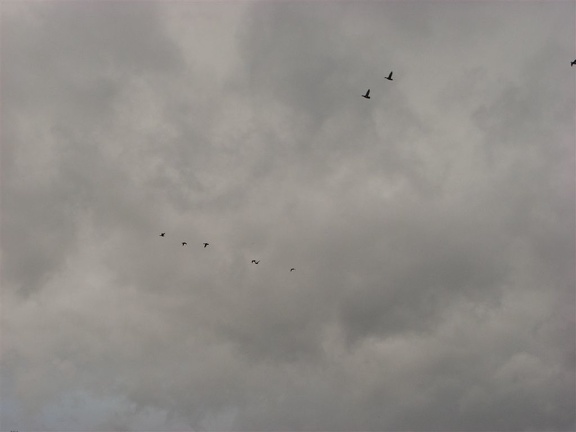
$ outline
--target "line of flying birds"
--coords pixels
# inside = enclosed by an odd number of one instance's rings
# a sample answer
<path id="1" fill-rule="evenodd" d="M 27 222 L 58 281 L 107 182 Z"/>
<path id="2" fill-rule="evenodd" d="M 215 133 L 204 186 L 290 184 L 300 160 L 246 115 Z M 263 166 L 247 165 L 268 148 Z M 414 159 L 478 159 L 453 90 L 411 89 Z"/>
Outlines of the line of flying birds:
<path id="1" fill-rule="evenodd" d="M 370 89 L 368 89 L 366 93 L 367 94 L 362 95 L 365 99 L 370 99 Z M 389 75 L 385 78 L 390 81 L 392 81 L 393 80 L 392 76 L 393 74 L 392 70 Z M 256 265 L 260 263 L 260 260 L 251 259 L 253 260 L 250 262 Z M 187 246 L 187 242 L 183 241 L 185 242 L 181 242 L 182 246 Z M 165 232 L 160 233 L 160 237 L 165 237 Z M 210 243 L 203 243 L 204 247 L 205 248 L 210 245 L 208 244 Z M 295 268 L 291 268 L 290 271 L 291 272 L 295 270 Z M 575 62 L 576 64 L 576 59 Z"/>
<path id="2" fill-rule="evenodd" d="M 370 89 L 368 89 L 364 95 L 361 96 L 365 98 L 370 100 Z M 387 77 L 385 77 L 387 80 L 392 81 L 393 71 L 391 71 Z M 256 264 L 256 265 L 260 263 L 260 260 L 258 260 L 252 259 L 251 263 Z M 205 242 L 206 243 L 202 243 L 205 249 L 210 244 Z M 575 60 L 571 62 L 571 67 L 575 65 L 576 65 L 576 60 Z M 166 232 L 162 232 L 160 235 L 161 237 L 165 237 Z M 187 246 L 187 242 L 182 242 L 182 246 Z M 295 268 L 291 268 L 290 271 L 291 272 L 295 270 Z"/>
<path id="3" fill-rule="evenodd" d="M 256 264 L 256 265 L 260 263 L 260 260 L 258 260 L 252 259 L 251 263 Z M 165 237 L 166 233 L 165 232 L 161 232 L 159 236 L 161 237 Z M 210 245 L 209 243 L 205 242 L 203 244 L 204 249 L 205 248 Z M 187 242 L 183 241 L 181 244 L 182 246 L 186 246 L 188 245 Z M 291 272 L 295 270 L 295 268 L 291 268 L 290 271 Z"/>

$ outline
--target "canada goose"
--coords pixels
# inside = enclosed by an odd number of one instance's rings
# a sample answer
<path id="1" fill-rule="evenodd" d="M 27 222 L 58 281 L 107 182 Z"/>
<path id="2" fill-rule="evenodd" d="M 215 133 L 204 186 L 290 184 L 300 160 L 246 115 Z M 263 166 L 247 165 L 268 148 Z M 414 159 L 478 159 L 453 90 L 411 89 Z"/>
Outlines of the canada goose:
<path id="1" fill-rule="evenodd" d="M 295 268 L 291 268 L 290 271 L 291 272 L 295 270 Z"/>
<path id="2" fill-rule="evenodd" d="M 367 99 L 370 99 L 369 92 L 370 94 L 370 89 L 368 89 L 365 95 L 363 95 L 361 96 Z"/>
<path id="3" fill-rule="evenodd" d="M 204 244 L 204 248 L 205 248 L 210 244 L 208 243 L 202 243 Z"/>
<path id="4" fill-rule="evenodd" d="M 389 76 L 385 78 L 391 81 L 393 80 L 392 77 L 393 72 L 390 72 Z"/>
<path id="5" fill-rule="evenodd" d="M 575 60 L 571 62 L 571 66 L 572 66 L 576 65 L 576 60 Z"/>
<path id="6" fill-rule="evenodd" d="M 187 244 L 187 242 L 182 242 L 182 246 L 188 245 Z"/>
<path id="7" fill-rule="evenodd" d="M 163 233 L 160 234 L 161 237 L 164 237 L 165 235 L 164 231 Z"/>
<path id="8" fill-rule="evenodd" d="M 257 261 L 255 260 L 250 261 L 255 264 L 257 264 L 261 261 L 259 260 Z"/>

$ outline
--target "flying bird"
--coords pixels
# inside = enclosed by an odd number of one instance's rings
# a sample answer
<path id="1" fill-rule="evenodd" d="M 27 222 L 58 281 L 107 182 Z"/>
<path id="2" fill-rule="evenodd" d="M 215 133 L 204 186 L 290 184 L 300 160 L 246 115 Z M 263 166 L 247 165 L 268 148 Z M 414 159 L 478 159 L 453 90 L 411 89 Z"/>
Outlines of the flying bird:
<path id="1" fill-rule="evenodd" d="M 255 264 L 257 264 L 261 261 L 259 260 L 257 261 L 255 260 L 250 261 Z"/>
<path id="2" fill-rule="evenodd" d="M 188 245 L 187 244 L 187 242 L 182 242 L 182 246 Z"/>
<path id="3" fill-rule="evenodd" d="M 291 268 L 290 271 L 291 272 L 295 270 L 295 268 Z"/>
<path id="4" fill-rule="evenodd" d="M 576 61 L 575 59 L 572 63 L 571 61 L 571 66 L 572 66 L 576 65 Z"/>
<path id="5" fill-rule="evenodd" d="M 367 99 L 370 99 L 369 92 L 370 94 L 370 89 L 368 89 L 365 95 L 363 95 L 361 96 Z"/>
<path id="6" fill-rule="evenodd" d="M 165 235 L 165 232 L 164 232 L 159 235 L 162 237 L 166 236 Z"/>
<path id="7" fill-rule="evenodd" d="M 385 78 L 391 81 L 393 80 L 392 77 L 393 72 L 391 71 L 388 77 Z"/>
<path id="8" fill-rule="evenodd" d="M 210 244 L 208 243 L 202 243 L 204 244 L 204 248 L 205 248 Z"/>

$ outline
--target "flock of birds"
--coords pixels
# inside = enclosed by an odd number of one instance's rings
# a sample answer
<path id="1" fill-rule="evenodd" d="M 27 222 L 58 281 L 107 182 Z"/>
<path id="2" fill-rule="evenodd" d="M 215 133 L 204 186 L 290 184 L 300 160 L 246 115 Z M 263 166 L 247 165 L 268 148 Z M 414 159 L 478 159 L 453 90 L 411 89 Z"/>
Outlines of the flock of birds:
<path id="1" fill-rule="evenodd" d="M 370 89 L 369 88 L 365 94 L 361 96 L 367 99 L 370 99 Z M 389 75 L 385 78 L 390 81 L 392 81 L 393 80 L 392 75 L 393 75 L 393 71 L 391 71 Z M 261 262 L 258 260 L 252 259 L 251 263 L 257 265 Z M 205 249 L 210 244 L 205 242 L 206 243 L 202 243 Z M 161 234 L 160 232 L 160 237 L 165 237 L 166 232 L 162 232 Z M 184 241 L 180 244 L 182 244 L 182 246 L 188 246 L 187 242 Z M 294 267 L 290 268 L 290 272 L 295 271 Z M 575 60 L 572 65 L 576 64 L 576 60 Z"/>
<path id="2" fill-rule="evenodd" d="M 393 71 L 391 71 L 387 77 L 384 78 L 388 80 L 393 82 Z M 365 94 L 361 96 L 367 99 L 370 99 L 370 89 L 368 89 Z M 251 263 L 257 265 L 261 262 L 258 260 L 252 259 Z M 575 60 L 571 62 L 571 67 L 575 65 L 576 65 L 576 58 Z M 206 242 L 203 245 L 205 249 L 210 244 Z M 183 241 L 181 246 L 187 246 L 187 242 Z M 165 237 L 165 232 L 160 233 L 160 237 Z M 295 268 L 291 268 L 290 271 L 291 272 L 295 270 Z"/>
<path id="3" fill-rule="evenodd" d="M 256 264 L 256 265 L 260 263 L 260 260 L 258 260 L 252 259 L 251 263 Z M 166 233 L 165 232 L 161 232 L 159 236 L 161 237 L 165 237 Z M 209 243 L 205 242 L 203 244 L 204 249 L 205 248 L 210 245 Z M 187 246 L 188 244 L 188 243 L 184 241 L 180 244 L 183 246 Z M 292 267 L 290 270 L 290 272 L 294 271 L 296 269 Z"/>

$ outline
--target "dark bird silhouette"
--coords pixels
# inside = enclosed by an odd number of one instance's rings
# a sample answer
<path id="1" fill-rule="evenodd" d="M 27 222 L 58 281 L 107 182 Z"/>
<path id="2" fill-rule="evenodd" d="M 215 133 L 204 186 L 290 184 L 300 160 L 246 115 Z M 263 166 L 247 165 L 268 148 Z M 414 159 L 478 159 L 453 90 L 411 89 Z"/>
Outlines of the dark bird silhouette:
<path id="1" fill-rule="evenodd" d="M 291 272 L 295 270 L 295 268 L 291 268 L 290 271 Z"/>
<path id="2" fill-rule="evenodd" d="M 204 248 L 205 248 L 210 244 L 208 243 L 202 243 L 204 244 Z"/>
<path id="3" fill-rule="evenodd" d="M 392 77 L 393 72 L 390 72 L 389 76 L 385 78 L 391 81 L 393 80 Z"/>
<path id="4" fill-rule="evenodd" d="M 368 89 L 365 95 L 363 95 L 361 96 L 367 99 L 370 99 L 369 92 L 370 94 L 370 89 Z"/>
<path id="5" fill-rule="evenodd" d="M 572 66 L 576 65 L 576 60 L 575 60 L 571 62 L 571 66 Z"/>
<path id="6" fill-rule="evenodd" d="M 164 231 L 163 233 L 160 234 L 161 237 L 164 237 L 165 235 Z"/>
<path id="7" fill-rule="evenodd" d="M 188 245 L 187 244 L 187 242 L 182 242 L 182 246 Z"/>
<path id="8" fill-rule="evenodd" d="M 250 261 L 255 264 L 257 264 L 261 261 L 259 260 L 257 261 L 255 260 Z"/>

